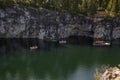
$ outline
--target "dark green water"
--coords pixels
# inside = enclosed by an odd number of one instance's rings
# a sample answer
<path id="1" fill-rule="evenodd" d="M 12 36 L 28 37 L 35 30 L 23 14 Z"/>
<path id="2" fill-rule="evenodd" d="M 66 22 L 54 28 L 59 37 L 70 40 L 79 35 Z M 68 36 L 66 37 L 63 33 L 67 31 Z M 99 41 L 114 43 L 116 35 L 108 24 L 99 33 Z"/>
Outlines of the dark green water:
<path id="1" fill-rule="evenodd" d="M 73 46 L 69 45 L 69 46 L 62 48 L 56 48 L 46 51 L 31 51 L 21 52 L 17 52 L 14 54 L 1 55 L 0 58 L 0 80 L 94 80 L 94 75 L 95 69 L 103 65 L 108 65 L 115 66 L 120 63 L 120 48 L 118 47 L 111 48 L 113 47 L 107 48 L 97 48 L 89 46 Z"/>

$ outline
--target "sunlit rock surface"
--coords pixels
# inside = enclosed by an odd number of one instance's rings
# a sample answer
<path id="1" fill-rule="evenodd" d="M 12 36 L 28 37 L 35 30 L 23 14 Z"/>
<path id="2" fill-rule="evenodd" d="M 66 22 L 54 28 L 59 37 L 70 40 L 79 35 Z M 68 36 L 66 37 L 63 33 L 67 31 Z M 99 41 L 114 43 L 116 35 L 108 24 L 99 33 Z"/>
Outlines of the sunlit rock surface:
<path id="1" fill-rule="evenodd" d="M 111 68 L 113 67 L 111 67 L 107 69 L 106 70 L 101 76 L 101 79 L 99 80 L 120 80 L 120 69 L 116 67 Z"/>

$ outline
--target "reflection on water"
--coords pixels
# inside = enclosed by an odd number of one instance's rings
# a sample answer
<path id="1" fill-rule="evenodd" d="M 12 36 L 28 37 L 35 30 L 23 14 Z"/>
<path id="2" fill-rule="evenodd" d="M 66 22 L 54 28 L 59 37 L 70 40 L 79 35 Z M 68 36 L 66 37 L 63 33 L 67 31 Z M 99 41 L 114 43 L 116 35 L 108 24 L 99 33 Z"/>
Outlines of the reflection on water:
<path id="1" fill-rule="evenodd" d="M 62 48 L 55 48 L 48 51 L 34 51 L 18 52 L 15 54 L 11 54 L 1 55 L 0 58 L 0 80 L 94 80 L 94 72 L 96 68 L 101 66 L 105 64 L 115 65 L 119 64 L 119 60 L 120 52 L 119 48 L 98 48 L 87 46 L 73 46 L 69 45 L 69 46 Z"/>

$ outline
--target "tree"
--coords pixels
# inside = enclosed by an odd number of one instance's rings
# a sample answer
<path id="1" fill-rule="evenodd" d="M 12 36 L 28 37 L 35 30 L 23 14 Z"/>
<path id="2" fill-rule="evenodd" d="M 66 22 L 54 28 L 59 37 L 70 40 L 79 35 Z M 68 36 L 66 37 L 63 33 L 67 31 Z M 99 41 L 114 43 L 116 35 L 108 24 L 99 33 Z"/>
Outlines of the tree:
<path id="1" fill-rule="evenodd" d="M 115 16 L 116 15 L 118 11 L 117 12 L 118 8 L 117 10 L 118 5 L 116 4 L 118 4 L 118 0 L 110 0 L 108 4 L 107 11 L 107 13 L 111 16 Z"/>
<path id="2" fill-rule="evenodd" d="M 97 9 L 97 7 L 96 0 L 88 0 L 88 8 L 87 12 L 88 10 L 88 15 L 92 15 L 96 13 Z"/>
<path id="3" fill-rule="evenodd" d="M 7 4 L 7 0 L 3 0 L 3 6 L 5 6 L 6 8 Z"/>
<path id="4" fill-rule="evenodd" d="M 87 0 L 82 0 L 81 11 L 81 13 L 86 14 L 87 14 L 88 5 L 87 4 Z"/>

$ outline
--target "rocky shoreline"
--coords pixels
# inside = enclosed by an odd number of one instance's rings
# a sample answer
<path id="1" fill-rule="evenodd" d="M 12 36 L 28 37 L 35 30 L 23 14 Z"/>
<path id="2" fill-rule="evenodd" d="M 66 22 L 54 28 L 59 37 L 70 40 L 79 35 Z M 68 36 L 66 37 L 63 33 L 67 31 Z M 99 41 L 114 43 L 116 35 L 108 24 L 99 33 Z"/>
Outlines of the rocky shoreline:
<path id="1" fill-rule="evenodd" d="M 91 42 L 94 41 L 98 40 L 109 41 L 113 44 L 118 45 L 120 45 L 120 17 L 118 17 L 108 20 L 104 20 L 96 22 L 94 22 L 93 18 L 86 18 L 85 16 L 79 15 L 74 16 L 66 12 L 60 12 L 49 10 L 44 9 L 40 10 L 35 8 L 29 8 L 23 7 L 15 6 L 13 7 L 4 9 L 0 8 L 0 38 L 8 39 L 9 38 L 24 38 L 22 39 L 29 38 L 36 38 L 41 41 L 50 41 L 50 42 L 54 41 L 58 41 L 63 39 L 67 39 L 73 37 L 75 38 L 77 36 L 76 40 L 77 39 L 79 41 L 86 41 L 86 43 L 89 42 L 89 38 L 91 38 Z M 83 40 L 83 37 L 85 37 L 85 40 Z"/>
<path id="2" fill-rule="evenodd" d="M 102 73 L 101 73 L 97 71 L 96 70 L 95 79 L 98 80 L 120 80 L 120 69 L 117 67 L 109 67 L 104 70 L 103 71 Z"/>

